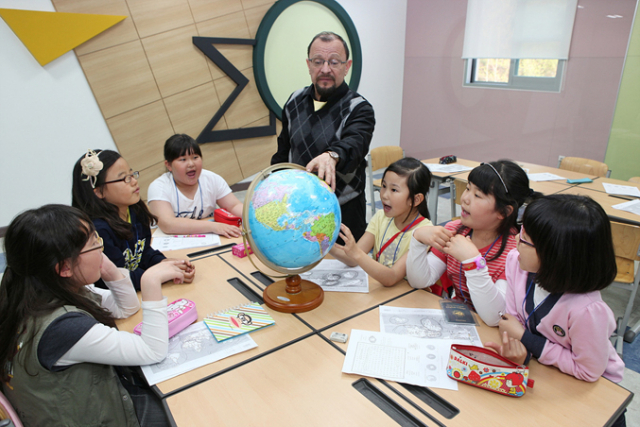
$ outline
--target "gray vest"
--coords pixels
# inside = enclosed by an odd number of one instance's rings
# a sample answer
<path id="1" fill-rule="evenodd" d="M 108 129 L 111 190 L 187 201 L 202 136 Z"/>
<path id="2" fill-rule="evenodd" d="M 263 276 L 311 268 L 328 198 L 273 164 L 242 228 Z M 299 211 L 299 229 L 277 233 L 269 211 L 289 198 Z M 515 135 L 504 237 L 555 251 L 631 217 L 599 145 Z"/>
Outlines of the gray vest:
<path id="1" fill-rule="evenodd" d="M 120 382 L 113 366 L 89 363 L 79 363 L 59 372 L 52 372 L 42 367 L 38 360 L 37 353 L 38 345 L 43 333 L 52 321 L 68 312 L 78 312 L 87 313 L 72 306 L 65 306 L 54 310 L 51 314 L 37 318 L 35 326 L 36 334 L 32 342 L 24 346 L 13 359 L 13 377 L 9 384 L 2 384 L 3 392 L 11 403 L 25 426 L 131 426 L 140 427 L 131 398 Z M 25 339 L 31 335 L 34 326 L 31 322 L 21 337 Z"/>

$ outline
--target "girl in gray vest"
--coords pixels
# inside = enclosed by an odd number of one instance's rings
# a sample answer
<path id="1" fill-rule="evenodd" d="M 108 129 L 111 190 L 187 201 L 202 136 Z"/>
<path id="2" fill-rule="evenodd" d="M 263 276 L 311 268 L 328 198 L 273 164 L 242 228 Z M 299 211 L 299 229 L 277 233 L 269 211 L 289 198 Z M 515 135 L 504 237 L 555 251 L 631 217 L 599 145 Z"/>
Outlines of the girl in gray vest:
<path id="1" fill-rule="evenodd" d="M 165 359 L 168 343 L 167 300 L 161 294 L 161 284 L 167 281 L 182 282 L 184 274 L 177 261 L 162 262 L 147 270 L 141 280 L 142 305 L 138 300 L 127 270 L 117 268 L 102 252 L 102 242 L 88 216 L 75 208 L 61 205 L 47 205 L 40 208 L 24 212 L 12 221 L 5 236 L 6 269 L 0 287 L 0 376 L 1 388 L 25 425 L 106 426 L 166 425 L 166 417 L 158 405 L 150 404 L 152 394 L 123 379 L 124 375 L 113 366 L 134 366 L 155 363 Z M 141 336 L 118 331 L 113 319 L 129 317 L 142 306 L 144 328 Z M 93 284 L 102 278 L 109 289 L 98 289 Z"/>

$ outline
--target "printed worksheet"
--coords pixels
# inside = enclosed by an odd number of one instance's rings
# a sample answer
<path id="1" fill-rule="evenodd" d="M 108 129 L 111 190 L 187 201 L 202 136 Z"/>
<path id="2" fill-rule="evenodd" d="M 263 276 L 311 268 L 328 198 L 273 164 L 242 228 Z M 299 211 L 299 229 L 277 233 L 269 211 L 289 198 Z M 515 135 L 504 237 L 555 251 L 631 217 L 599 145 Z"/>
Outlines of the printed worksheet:
<path id="1" fill-rule="evenodd" d="M 636 197 L 640 197 L 640 189 L 634 186 L 623 185 L 619 185 L 607 183 L 602 183 L 603 187 L 607 194 L 622 195 Z"/>
<path id="2" fill-rule="evenodd" d="M 187 235 L 167 235 L 158 228 L 157 228 L 152 236 L 152 241 L 151 245 L 153 249 L 161 251 L 177 250 L 184 249 L 220 245 L 221 241 L 218 235 L 211 233 Z"/>
<path id="3" fill-rule="evenodd" d="M 340 261 L 333 259 L 323 259 L 316 267 L 299 275 L 302 279 L 310 281 L 317 284 L 326 292 L 344 292 L 369 293 L 369 283 L 368 274 L 360 267 L 349 267 Z"/>
<path id="4" fill-rule="evenodd" d="M 636 214 L 636 215 L 640 215 L 640 199 L 639 199 L 631 201 L 615 205 L 612 206 L 612 208 L 625 211 Z"/>
<path id="5" fill-rule="evenodd" d="M 241 352 L 257 347 L 257 345 L 247 333 L 243 335 L 220 343 L 216 341 L 204 322 L 200 321 L 195 323 L 169 339 L 169 347 L 167 357 L 161 362 L 141 367 L 141 368 L 150 386 L 197 368 L 217 361 Z"/>
<path id="6" fill-rule="evenodd" d="M 437 309 L 430 309 L 395 307 L 383 305 L 379 307 L 380 317 L 380 328 L 381 332 L 397 334 L 412 337 L 426 339 L 451 340 L 454 344 L 482 346 L 481 341 L 475 326 L 466 324 L 453 324 L 446 321 L 443 310 Z"/>
<path id="7" fill-rule="evenodd" d="M 528 174 L 528 177 L 530 181 L 545 181 L 562 180 L 566 180 L 566 178 L 552 173 L 534 173 L 532 174 Z"/>
<path id="8" fill-rule="evenodd" d="M 468 171 L 473 169 L 470 167 L 455 163 L 448 164 L 428 163 L 422 163 L 428 168 L 430 172 L 454 173 Z"/>
<path id="9" fill-rule="evenodd" d="M 342 370 L 344 373 L 361 375 L 420 386 L 457 390 L 457 382 L 449 378 L 446 373 L 446 366 L 452 341 L 443 339 L 437 340 L 428 340 L 401 335 L 352 329 L 351 335 Z"/>

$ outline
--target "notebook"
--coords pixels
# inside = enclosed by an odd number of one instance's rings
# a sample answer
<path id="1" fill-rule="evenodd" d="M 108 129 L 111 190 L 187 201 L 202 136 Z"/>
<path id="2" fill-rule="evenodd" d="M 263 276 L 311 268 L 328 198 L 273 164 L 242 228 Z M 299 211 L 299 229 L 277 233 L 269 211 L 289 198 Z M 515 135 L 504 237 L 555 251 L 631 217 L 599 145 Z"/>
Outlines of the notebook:
<path id="1" fill-rule="evenodd" d="M 247 304 L 236 307 L 230 308 L 224 311 L 208 315 L 204 320 L 204 322 L 216 340 L 219 342 L 275 324 L 274 319 L 256 302 L 252 302 Z"/>

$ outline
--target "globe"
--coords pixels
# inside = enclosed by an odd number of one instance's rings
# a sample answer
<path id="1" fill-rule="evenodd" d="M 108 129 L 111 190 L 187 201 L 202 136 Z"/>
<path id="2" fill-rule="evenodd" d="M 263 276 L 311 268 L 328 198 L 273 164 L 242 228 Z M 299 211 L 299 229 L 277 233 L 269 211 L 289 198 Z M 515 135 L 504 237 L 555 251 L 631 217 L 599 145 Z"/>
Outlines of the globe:
<path id="1" fill-rule="evenodd" d="M 280 311 L 299 312 L 299 308 L 309 309 L 299 294 L 314 289 L 311 293 L 320 294 L 320 300 L 318 304 L 322 302 L 322 289 L 309 281 L 307 286 L 297 275 L 312 268 L 326 256 L 339 236 L 341 220 L 341 211 L 337 198 L 329 186 L 315 175 L 294 164 L 286 163 L 272 166 L 259 173 L 250 186 L 245 196 L 243 215 L 243 233 L 256 257 L 267 266 L 287 276 L 287 283 L 274 283 L 267 288 L 264 294 L 267 305 Z M 296 283 L 302 283 L 302 289 L 298 289 Z"/>

